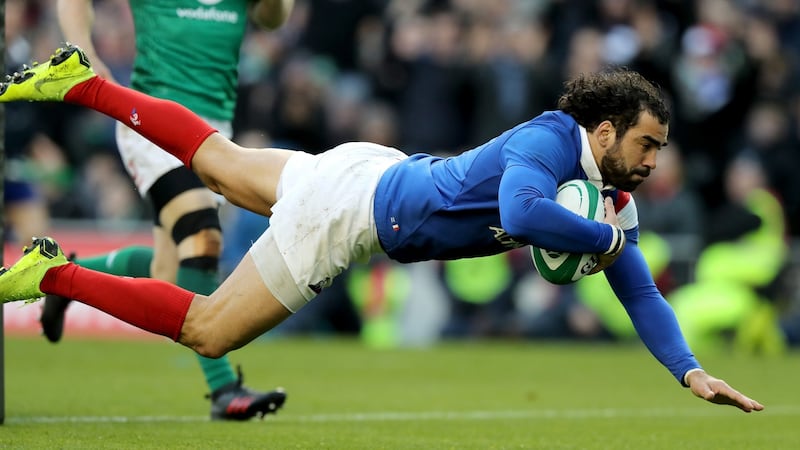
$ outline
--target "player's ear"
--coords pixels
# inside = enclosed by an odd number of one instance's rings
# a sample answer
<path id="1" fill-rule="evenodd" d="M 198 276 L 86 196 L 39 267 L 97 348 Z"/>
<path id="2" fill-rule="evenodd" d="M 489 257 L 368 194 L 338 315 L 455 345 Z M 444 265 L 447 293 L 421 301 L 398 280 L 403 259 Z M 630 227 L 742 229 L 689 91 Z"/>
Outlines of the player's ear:
<path id="1" fill-rule="evenodd" d="M 611 147 L 614 143 L 616 138 L 616 131 L 614 126 L 611 121 L 605 120 L 599 124 L 595 130 L 595 133 L 600 144 L 604 149 Z"/>

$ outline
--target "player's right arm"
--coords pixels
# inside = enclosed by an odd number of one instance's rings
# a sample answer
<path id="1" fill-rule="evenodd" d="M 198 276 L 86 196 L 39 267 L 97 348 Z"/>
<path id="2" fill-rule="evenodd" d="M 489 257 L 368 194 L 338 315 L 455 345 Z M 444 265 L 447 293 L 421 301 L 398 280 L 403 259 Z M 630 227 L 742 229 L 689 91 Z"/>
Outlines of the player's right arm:
<path id="1" fill-rule="evenodd" d="M 575 175 L 575 166 L 578 162 L 578 155 L 571 147 L 575 142 L 566 141 L 563 134 L 555 132 L 544 125 L 519 128 L 502 143 L 503 151 L 501 164 L 505 164 L 499 185 L 498 198 L 501 225 L 508 234 L 522 242 L 550 250 L 577 253 L 618 253 L 622 233 L 616 226 L 582 218 L 555 202 L 558 184 Z"/>
<path id="2" fill-rule="evenodd" d="M 92 31 L 94 23 L 94 10 L 92 0 L 58 0 L 57 5 L 57 14 L 60 27 L 66 41 L 81 47 L 91 62 L 94 72 L 104 78 L 113 81 L 113 77 L 110 71 L 98 56 L 92 41 Z"/>

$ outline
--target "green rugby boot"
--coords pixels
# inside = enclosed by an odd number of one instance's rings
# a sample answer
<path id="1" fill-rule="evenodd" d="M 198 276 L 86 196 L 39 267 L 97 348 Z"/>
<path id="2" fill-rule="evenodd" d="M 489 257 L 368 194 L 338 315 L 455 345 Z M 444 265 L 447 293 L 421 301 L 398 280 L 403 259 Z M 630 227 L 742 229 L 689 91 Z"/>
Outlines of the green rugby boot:
<path id="1" fill-rule="evenodd" d="M 33 63 L 33 67 L 24 66 L 21 72 L 17 72 L 12 75 L 7 75 L 5 82 L 0 83 L 0 102 L 27 101 L 62 101 L 72 87 L 95 76 L 88 59 L 82 49 L 74 45 L 67 43 L 65 47 L 58 48 L 48 61 L 41 64 Z"/>
<path id="2" fill-rule="evenodd" d="M 23 255 L 15 264 L 8 268 L 0 268 L 0 302 L 5 303 L 24 300 L 27 304 L 36 301 L 45 295 L 39 288 L 40 284 L 46 273 L 50 268 L 57 267 L 69 263 L 69 262 L 54 239 L 47 237 L 42 238 L 34 238 L 30 247 L 24 248 Z"/>

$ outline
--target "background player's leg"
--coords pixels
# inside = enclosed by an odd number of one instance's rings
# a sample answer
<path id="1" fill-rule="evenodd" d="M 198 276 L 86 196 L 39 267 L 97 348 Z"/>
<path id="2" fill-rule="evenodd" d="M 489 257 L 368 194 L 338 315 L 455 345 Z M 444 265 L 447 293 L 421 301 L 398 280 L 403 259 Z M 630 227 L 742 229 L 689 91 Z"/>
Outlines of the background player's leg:
<path id="1" fill-rule="evenodd" d="M 249 252 L 232 273 L 210 297 L 197 297 L 189 308 L 181 332 L 179 342 L 194 349 L 202 354 L 213 356 L 220 355 L 241 347 L 268 331 L 290 316 L 290 311 L 280 303 L 264 284 Z"/>

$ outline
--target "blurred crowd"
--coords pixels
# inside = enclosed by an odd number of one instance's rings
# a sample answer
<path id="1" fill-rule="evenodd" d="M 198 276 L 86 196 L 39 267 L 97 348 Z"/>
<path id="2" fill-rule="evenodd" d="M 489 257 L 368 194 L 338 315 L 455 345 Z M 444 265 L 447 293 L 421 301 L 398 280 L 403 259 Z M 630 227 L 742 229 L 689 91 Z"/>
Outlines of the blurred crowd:
<path id="1" fill-rule="evenodd" d="M 722 261 L 741 260 L 745 271 L 766 272 L 746 288 L 785 306 L 780 315 L 790 316 L 797 290 L 787 267 L 790 240 L 800 237 L 800 185 L 795 174 L 800 165 L 800 4 L 797 0 L 298 0 L 290 22 L 274 33 L 252 30 L 245 39 L 240 70 L 240 97 L 234 127 L 235 139 L 260 139 L 268 145 L 318 152 L 345 141 L 364 140 L 395 146 L 408 153 L 455 154 L 479 144 L 555 105 L 563 81 L 578 73 L 601 70 L 608 65 L 623 65 L 637 70 L 664 89 L 672 109 L 669 144 L 659 155 L 658 168 L 635 194 L 644 238 L 653 235 L 654 275 L 665 293 L 708 279 L 741 279 L 737 270 L 725 275 L 700 273 L 703 251 L 738 244 Z M 6 177 L 33 180 L 42 190 L 54 218 L 94 219 L 108 222 L 143 219 L 150 215 L 118 161 L 111 121 L 92 112 L 61 104 L 13 104 L 6 106 Z M 451 307 L 442 329 L 451 335 L 487 334 L 566 335 L 621 335 L 597 305 L 581 297 L 580 289 L 556 289 L 526 278 L 533 271 L 528 256 L 514 253 L 476 265 L 435 264 L 435 278 Z M 55 17 L 55 0 L 6 0 L 6 71 L 30 60 L 45 60 L 61 40 Z M 132 62 L 134 33 L 126 0 L 96 0 L 95 46 L 119 82 L 126 83 Z M 366 276 L 355 270 L 344 279 L 356 298 L 372 291 L 352 288 L 356 283 L 405 283 L 415 270 L 375 264 Z M 395 299 L 374 310 L 371 297 L 352 301 L 363 320 L 367 311 L 385 312 Z M 392 335 L 392 324 L 376 322 L 370 331 L 378 341 Z M 769 252 L 763 265 L 748 253 L 755 243 Z M 397 269 L 407 274 L 389 277 Z"/>

